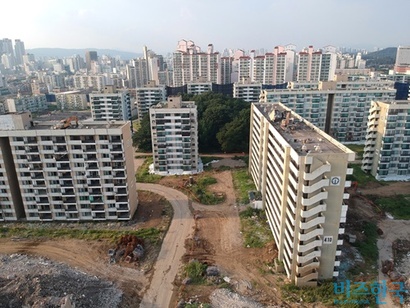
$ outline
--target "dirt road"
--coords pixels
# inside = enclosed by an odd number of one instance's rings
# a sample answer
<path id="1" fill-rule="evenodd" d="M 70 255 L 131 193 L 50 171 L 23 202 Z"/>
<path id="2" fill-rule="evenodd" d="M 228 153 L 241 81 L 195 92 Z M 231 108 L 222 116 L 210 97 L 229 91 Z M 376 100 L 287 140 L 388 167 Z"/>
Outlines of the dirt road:
<path id="1" fill-rule="evenodd" d="M 184 246 L 185 239 L 191 236 L 194 225 L 194 221 L 188 206 L 188 198 L 182 193 L 174 189 L 155 184 L 148 184 L 138 183 L 137 185 L 139 190 L 147 190 L 163 196 L 171 203 L 174 211 L 174 216 L 168 231 L 163 241 L 162 247 L 154 267 L 154 272 L 150 286 L 143 297 L 140 307 L 145 308 L 158 308 L 169 307 L 173 291 L 173 282 L 177 274 L 181 264 L 181 259 L 185 251 Z"/>

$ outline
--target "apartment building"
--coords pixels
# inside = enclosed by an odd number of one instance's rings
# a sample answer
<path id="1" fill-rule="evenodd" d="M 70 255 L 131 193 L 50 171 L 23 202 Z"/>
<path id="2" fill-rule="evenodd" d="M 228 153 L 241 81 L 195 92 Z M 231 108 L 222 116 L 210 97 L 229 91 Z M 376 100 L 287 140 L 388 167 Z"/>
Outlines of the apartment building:
<path id="1" fill-rule="evenodd" d="M 257 188 L 262 194 L 262 204 L 267 216 L 268 222 L 278 248 L 278 259 L 283 262 L 284 268 L 289 279 L 297 286 L 315 286 L 319 280 L 330 279 L 338 276 L 339 257 L 341 253 L 342 237 L 344 230 L 343 224 L 346 220 L 347 205 L 343 202 L 350 196 L 343 191 L 351 185 L 345 176 L 353 172 L 348 167 L 348 162 L 353 161 L 356 154 L 279 102 L 273 104 L 251 104 L 251 117 L 249 171 Z"/>
<path id="2" fill-rule="evenodd" d="M 372 102 L 368 119 L 368 126 L 362 165 L 362 170 L 371 173 L 376 179 L 389 181 L 406 180 L 410 180 L 410 101 L 406 100 L 394 101 L 388 102 L 376 101 Z"/>
<path id="3" fill-rule="evenodd" d="M 234 83 L 233 88 L 233 97 L 236 98 L 242 99 L 248 102 L 258 102 L 262 88 L 262 84 L 258 83 L 253 83 L 248 80 L 242 80 L 244 81 Z"/>
<path id="4" fill-rule="evenodd" d="M 101 92 L 97 93 L 90 93 L 90 104 L 92 115 L 93 120 L 98 121 L 124 120 L 123 121 L 131 120 L 131 106 L 130 95 L 128 90 L 118 90 L 113 86 L 106 86 Z"/>
<path id="5" fill-rule="evenodd" d="M 366 138 L 367 122 L 371 101 L 376 100 L 391 101 L 395 99 L 396 91 L 394 88 L 394 83 L 390 81 L 347 81 L 335 82 L 328 81 L 326 82 L 301 82 L 289 83 L 288 89 L 275 89 L 263 90 L 260 97 L 260 102 L 270 103 L 277 102 L 282 103 L 316 126 L 332 136 L 341 142 L 364 142 Z"/>
<path id="6" fill-rule="evenodd" d="M 154 105 L 166 99 L 166 90 L 165 86 L 157 86 L 154 82 L 150 82 L 145 86 L 136 88 L 136 102 L 137 106 L 138 118 L 140 120 L 147 114 L 149 113 L 149 108 Z"/>
<path id="7" fill-rule="evenodd" d="M 180 87 L 190 82 L 194 82 L 197 78 L 203 78 L 206 82 L 217 83 L 221 83 L 220 53 L 213 51 L 213 45 L 209 44 L 206 52 L 202 52 L 200 48 L 191 41 L 179 40 L 177 50 L 173 54 L 173 77 L 174 87 Z"/>
<path id="8" fill-rule="evenodd" d="M 153 171 L 157 174 L 164 175 L 187 174 L 193 174 L 202 172 L 203 168 L 199 158 L 198 147 L 198 133 L 197 110 L 195 103 L 191 101 L 183 102 L 181 96 L 170 96 L 166 102 L 155 105 L 150 108 L 150 118 L 153 153 Z"/>
<path id="9" fill-rule="evenodd" d="M 65 92 L 55 93 L 57 108 L 61 110 L 83 110 L 88 109 L 87 95 L 86 94 L 81 92 L 82 91 L 69 91 Z"/>
<path id="10" fill-rule="evenodd" d="M 104 75 L 74 75 L 73 80 L 73 84 L 75 89 L 90 89 L 90 88 L 97 91 L 102 91 L 106 84 L 106 79 Z"/>
<path id="11" fill-rule="evenodd" d="M 187 92 L 188 94 L 199 95 L 203 93 L 209 92 L 212 91 L 212 83 L 210 82 L 192 82 L 187 84 Z"/>
<path id="12" fill-rule="evenodd" d="M 0 115 L 0 183 L 0 221 L 11 221 L 25 218 L 28 221 L 130 220 L 136 210 L 138 202 L 136 189 L 131 131 L 129 122 L 117 122 L 107 123 L 95 122 L 79 123 L 77 118 L 73 117 L 60 121 L 48 121 L 33 123 L 30 113 Z"/>
<path id="13" fill-rule="evenodd" d="M 327 49 L 314 51 L 313 46 L 309 46 L 309 47 L 301 51 L 297 55 L 297 81 L 333 81 L 337 64 L 337 54 L 330 48 Z"/>
<path id="14" fill-rule="evenodd" d="M 406 74 L 406 75 L 410 74 L 410 46 L 399 46 L 397 49 L 395 66 L 394 67 L 394 72 L 397 74 Z"/>
<path id="15" fill-rule="evenodd" d="M 44 111 L 48 109 L 48 105 L 45 94 L 40 94 L 31 96 L 27 95 L 22 96 L 20 95 L 14 98 L 10 98 L 6 99 L 6 109 L 10 112 L 24 112 L 22 111 L 39 112 Z"/>

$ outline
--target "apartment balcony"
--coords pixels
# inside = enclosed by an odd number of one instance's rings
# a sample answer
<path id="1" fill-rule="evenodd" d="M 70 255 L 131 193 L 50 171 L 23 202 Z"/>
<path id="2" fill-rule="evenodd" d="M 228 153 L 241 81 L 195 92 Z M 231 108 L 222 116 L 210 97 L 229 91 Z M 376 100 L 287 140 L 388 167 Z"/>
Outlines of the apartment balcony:
<path id="1" fill-rule="evenodd" d="M 105 212 L 105 208 L 103 204 L 91 204 L 91 210 L 94 212 Z"/>
<path id="2" fill-rule="evenodd" d="M 342 252 L 340 251 L 342 250 L 336 250 L 335 256 L 340 256 Z"/>
<path id="3" fill-rule="evenodd" d="M 326 211 L 327 206 L 324 202 L 324 204 L 320 204 L 311 208 L 304 210 L 301 211 L 301 217 L 304 218 L 308 218 L 318 214 L 318 213 Z"/>
<path id="4" fill-rule="evenodd" d="M 115 154 L 111 156 L 111 159 L 114 161 L 123 161 L 124 159 L 123 155 L 121 154 Z"/>
<path id="5" fill-rule="evenodd" d="M 115 201 L 119 203 L 123 202 L 125 202 L 123 203 L 128 202 L 128 196 L 116 196 Z"/>
<path id="6" fill-rule="evenodd" d="M 114 183 L 113 183 L 115 187 L 121 186 L 125 186 L 128 184 L 124 181 L 114 181 Z"/>
<path id="7" fill-rule="evenodd" d="M 127 210 L 127 212 L 118 212 L 117 214 L 118 220 L 126 220 L 130 219 L 130 214 Z"/>
<path id="8" fill-rule="evenodd" d="M 323 224 L 325 221 L 325 217 L 323 216 L 319 216 L 317 217 L 312 219 L 306 222 L 300 222 L 299 227 L 302 229 L 309 229 L 320 224 Z"/>
<path id="9" fill-rule="evenodd" d="M 95 154 L 88 154 L 86 155 L 85 156 L 85 160 L 90 161 L 97 161 L 98 159 L 97 160 L 97 155 Z"/>
<path id="10" fill-rule="evenodd" d="M 302 252 L 303 253 L 310 250 L 315 249 L 317 247 L 321 247 L 322 243 L 322 240 L 318 239 L 306 244 L 297 244 L 297 246 L 298 252 Z"/>
<path id="11" fill-rule="evenodd" d="M 88 190 L 88 194 L 95 195 L 100 195 L 102 194 L 101 189 L 102 188 L 93 188 Z"/>
<path id="12" fill-rule="evenodd" d="M 299 240 L 302 241 L 307 241 L 318 236 L 322 236 L 324 232 L 324 229 L 320 227 L 319 228 L 315 228 L 311 231 L 308 231 L 304 230 L 304 233 L 299 235 Z"/>
<path id="13" fill-rule="evenodd" d="M 53 220 L 52 215 L 51 213 L 39 213 L 39 219 L 45 221 L 49 221 Z"/>
<path id="14" fill-rule="evenodd" d="M 312 193 L 324 187 L 329 186 L 329 179 L 323 179 L 318 182 L 308 186 L 303 185 L 302 188 L 302 192 L 305 193 Z"/>
<path id="15" fill-rule="evenodd" d="M 296 269 L 296 273 L 302 277 L 307 274 L 312 273 L 312 271 L 314 271 L 318 270 L 319 266 L 320 266 L 320 262 L 316 260 L 316 261 L 311 262 L 306 265 L 297 266 Z"/>
<path id="16" fill-rule="evenodd" d="M 321 255 L 321 253 L 320 248 L 317 248 L 317 250 L 315 250 L 305 255 L 301 256 L 297 255 L 296 258 L 297 263 L 299 263 L 303 264 L 309 262 L 310 262 L 316 258 L 316 259 L 320 257 Z"/>
<path id="17" fill-rule="evenodd" d="M 98 164 L 96 163 L 90 163 L 86 164 L 86 169 L 89 170 L 93 170 L 98 169 Z"/>
<path id="18" fill-rule="evenodd" d="M 379 119 L 380 118 L 380 114 L 375 112 L 371 113 L 368 117 L 368 121 L 374 121 Z"/>
<path id="19" fill-rule="evenodd" d="M 113 174 L 115 178 L 124 178 L 126 177 L 125 172 L 114 172 L 114 174 Z"/>
<path id="20" fill-rule="evenodd" d="M 78 209 L 76 205 L 66 205 L 65 211 L 66 210 L 68 212 L 78 212 Z"/>
<path id="21" fill-rule="evenodd" d="M 82 143 L 89 144 L 93 144 L 95 143 L 95 139 L 93 138 L 85 138 L 81 140 Z"/>
<path id="22" fill-rule="evenodd" d="M 85 152 L 89 153 L 96 152 L 96 147 L 94 146 L 87 146 L 89 145 L 85 146 L 84 151 L 85 149 Z"/>
<path id="23" fill-rule="evenodd" d="M 317 285 L 318 273 L 319 272 L 315 271 L 302 277 L 295 277 L 295 284 L 298 286 L 309 286 L 316 287 Z"/>
<path id="24" fill-rule="evenodd" d="M 89 181 L 88 184 L 89 187 L 101 187 L 101 182 L 98 180 L 91 180 L 93 181 Z"/>
<path id="25" fill-rule="evenodd" d="M 51 210 L 50 205 L 40 205 L 39 203 L 38 208 L 38 212 L 50 212 Z"/>
<path id="26" fill-rule="evenodd" d="M 115 145 L 111 147 L 111 151 L 114 152 L 122 152 L 123 150 L 122 145 Z"/>
<path id="27" fill-rule="evenodd" d="M 328 193 L 327 191 L 323 191 L 309 198 L 302 198 L 302 200 L 301 204 L 304 206 L 310 206 L 323 200 L 328 198 Z"/>
<path id="28" fill-rule="evenodd" d="M 61 183 L 60 181 L 60 186 L 65 188 L 68 187 L 73 187 L 73 182 L 71 181 L 62 181 Z"/>
<path id="29" fill-rule="evenodd" d="M 115 192 L 116 194 L 123 195 L 127 195 L 127 189 L 125 188 L 118 188 Z"/>
<path id="30" fill-rule="evenodd" d="M 66 198 L 62 198 L 62 201 L 65 203 L 76 203 L 76 198 L 74 197 L 64 197 Z"/>
<path id="31" fill-rule="evenodd" d="M 90 202 L 92 205 L 95 204 L 102 203 L 104 202 L 102 197 L 101 195 L 97 195 L 91 196 L 90 194 Z"/>
<path id="32" fill-rule="evenodd" d="M 117 204 L 116 207 L 117 210 L 124 211 L 129 211 L 129 207 L 128 204 Z"/>
<path id="33" fill-rule="evenodd" d="M 309 181 L 313 180 L 323 175 L 324 173 L 332 171 L 331 170 L 331 165 L 328 163 L 326 163 L 315 170 L 310 172 L 311 173 L 305 173 L 303 178 L 305 179 L 303 180 Z"/>
<path id="34" fill-rule="evenodd" d="M 95 172 L 91 171 L 93 172 L 87 172 L 86 175 L 87 178 L 90 179 L 94 178 L 99 179 L 100 177 L 100 176 L 99 172 Z"/>
<path id="35" fill-rule="evenodd" d="M 71 172 L 59 172 L 59 178 L 62 179 L 71 179 L 72 177 Z"/>

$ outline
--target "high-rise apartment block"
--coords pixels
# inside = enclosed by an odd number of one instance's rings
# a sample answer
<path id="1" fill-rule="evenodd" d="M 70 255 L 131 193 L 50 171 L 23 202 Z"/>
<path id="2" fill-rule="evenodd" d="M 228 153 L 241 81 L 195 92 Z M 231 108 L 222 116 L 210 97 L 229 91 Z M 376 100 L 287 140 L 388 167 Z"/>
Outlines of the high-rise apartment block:
<path id="1" fill-rule="evenodd" d="M 256 186 L 262 196 L 262 204 L 267 216 L 268 222 L 278 248 L 278 259 L 282 261 L 287 275 L 293 283 L 299 286 L 317 285 L 318 280 L 331 279 L 338 276 L 339 259 L 344 231 L 343 224 L 346 220 L 347 205 L 343 201 L 350 196 L 343 191 L 350 185 L 345 176 L 353 172 L 348 167 L 348 162 L 353 161 L 356 154 L 280 103 L 273 104 L 251 104 L 251 120 L 249 170 Z"/>
<path id="2" fill-rule="evenodd" d="M 149 108 L 154 105 L 162 101 L 165 101 L 166 97 L 166 91 L 165 86 L 156 86 L 154 82 L 150 82 L 145 86 L 136 88 L 136 103 L 137 107 L 138 119 L 141 120 L 145 115 L 149 113 Z"/>
<path id="3" fill-rule="evenodd" d="M 82 91 L 69 91 L 65 92 L 55 93 L 56 99 L 57 108 L 61 110 L 84 110 L 88 108 L 87 96 L 86 94 L 81 92 Z"/>
<path id="4" fill-rule="evenodd" d="M 6 107 L 9 112 L 20 112 L 24 111 L 37 112 L 48 110 L 48 105 L 45 94 L 38 94 L 40 95 L 26 96 L 19 96 L 12 98 L 6 99 Z"/>
<path id="5" fill-rule="evenodd" d="M 151 132 L 153 152 L 153 171 L 159 175 L 192 174 L 201 172 L 203 168 L 199 158 L 198 147 L 198 133 L 197 110 L 195 103 L 191 101 L 183 102 L 181 97 L 170 96 L 166 103 L 160 103 L 150 108 L 150 114 Z"/>
<path id="6" fill-rule="evenodd" d="M 324 50 L 314 51 L 312 46 L 310 46 L 297 54 L 297 81 L 330 81 L 334 80 L 335 73 L 337 61 L 337 54 L 334 52 L 335 50 L 329 47 Z"/>
<path id="7" fill-rule="evenodd" d="M 102 92 L 98 93 L 90 93 L 90 104 L 92 115 L 93 120 L 99 121 L 125 120 L 123 121 L 131 120 L 131 106 L 130 95 L 127 90 L 118 90 L 112 86 L 106 86 Z"/>
<path id="8" fill-rule="evenodd" d="M 98 91 L 102 91 L 106 84 L 106 79 L 104 75 L 74 75 L 73 80 L 73 84 L 75 89 L 92 89 Z"/>
<path id="9" fill-rule="evenodd" d="M 27 221 L 80 220 L 129 220 L 135 212 L 138 204 L 134 170 L 131 131 L 129 122 L 116 122 L 112 123 L 90 122 L 84 125 L 74 116 L 61 121 L 38 122 L 34 126 L 30 113 L 0 115 L 0 221 L 11 221 L 25 218 Z"/>
<path id="10" fill-rule="evenodd" d="M 202 78 L 204 82 L 221 83 L 220 53 L 213 51 L 213 45 L 209 44 L 206 52 L 201 52 L 201 49 L 191 41 L 182 40 L 178 42 L 178 48 L 173 54 L 173 78 L 174 86 L 177 87 L 182 86 L 190 82 L 195 82 L 198 78 Z"/>
<path id="11" fill-rule="evenodd" d="M 372 100 L 378 100 L 391 101 L 395 99 L 396 92 L 393 82 L 389 81 L 383 81 L 329 82 L 300 82 L 290 83 L 287 89 L 279 89 L 263 90 L 261 96 L 260 102 L 271 103 L 280 102 L 335 138 L 342 142 L 364 142 L 366 137 L 367 121 Z"/>
<path id="12" fill-rule="evenodd" d="M 98 55 L 96 51 L 86 51 L 85 55 L 86 67 L 88 71 L 90 71 L 92 67 L 92 63 L 94 62 L 98 62 Z"/>
<path id="13" fill-rule="evenodd" d="M 258 83 L 253 83 L 248 80 L 244 79 L 243 81 L 234 83 L 233 88 L 233 97 L 236 98 L 243 99 L 244 101 L 251 102 L 256 102 L 260 99 L 259 98 L 262 88 L 262 84 Z"/>
<path id="14" fill-rule="evenodd" d="M 187 84 L 187 92 L 188 94 L 199 95 L 203 93 L 209 92 L 212 91 L 212 83 L 210 82 L 192 82 Z"/>
<path id="15" fill-rule="evenodd" d="M 368 126 L 362 165 L 363 170 L 369 172 L 378 180 L 410 180 L 410 100 L 386 102 L 376 101 L 372 102 L 368 119 Z"/>
<path id="16" fill-rule="evenodd" d="M 18 39 L 16 39 L 15 42 L 15 58 L 16 64 L 21 65 L 23 64 L 23 55 L 27 54 L 26 53 L 25 49 L 24 42 Z"/>
<path id="17" fill-rule="evenodd" d="M 399 46 L 397 49 L 396 60 L 394 68 L 394 72 L 397 74 L 410 74 L 410 46 Z"/>

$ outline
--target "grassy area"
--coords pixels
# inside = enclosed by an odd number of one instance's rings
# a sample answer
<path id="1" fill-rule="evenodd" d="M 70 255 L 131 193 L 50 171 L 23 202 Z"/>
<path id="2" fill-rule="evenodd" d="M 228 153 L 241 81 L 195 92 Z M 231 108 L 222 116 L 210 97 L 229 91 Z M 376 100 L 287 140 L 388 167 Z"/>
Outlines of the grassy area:
<path id="1" fill-rule="evenodd" d="M 357 181 L 361 187 L 362 187 L 371 182 L 375 182 L 383 184 L 385 184 L 385 183 L 377 181 L 371 174 L 365 173 L 365 172 L 361 170 L 361 165 L 357 164 L 351 164 L 350 167 L 353 168 L 353 174 L 347 176 L 347 180 L 353 181 Z"/>
<path id="2" fill-rule="evenodd" d="M 100 230 L 86 229 L 59 228 L 58 229 L 30 227 L 28 224 L 27 227 L 0 227 L 0 238 L 14 237 L 35 238 L 45 238 L 49 239 L 64 238 L 68 238 L 86 240 L 98 240 L 103 239 L 115 242 L 123 235 L 127 234 L 131 234 L 155 244 L 161 239 L 161 231 L 155 228 L 142 229 L 135 231 Z"/>
<path id="3" fill-rule="evenodd" d="M 351 150 L 355 152 L 356 152 L 356 159 L 359 160 L 363 158 L 364 149 L 364 145 L 362 144 L 347 144 L 346 146 Z"/>
<path id="4" fill-rule="evenodd" d="M 248 192 L 251 191 L 256 190 L 255 186 L 252 180 L 247 171 L 247 169 L 236 169 L 232 171 L 233 182 L 237 198 L 237 202 L 240 204 L 249 204 L 249 197 Z"/>
<path id="5" fill-rule="evenodd" d="M 372 196 L 368 196 L 372 201 L 385 211 L 391 214 L 396 219 L 410 219 L 410 195 L 397 195 L 393 196 L 385 197 Z"/>
<path id="6" fill-rule="evenodd" d="M 214 160 L 219 160 L 223 158 L 220 157 L 206 156 L 202 156 L 200 157 L 202 162 L 204 165 Z"/>
<path id="7" fill-rule="evenodd" d="M 153 174 L 149 174 L 148 169 L 149 171 L 149 165 L 153 163 L 153 159 L 152 157 L 148 157 L 144 162 L 144 164 L 140 167 L 136 173 L 136 180 L 137 182 L 150 183 L 158 183 L 159 181 L 162 177 L 158 175 Z"/>
<path id="8" fill-rule="evenodd" d="M 264 247 L 266 243 L 273 241 L 273 237 L 270 229 L 266 222 L 266 216 L 264 211 L 249 207 L 240 213 L 241 226 L 241 230 L 244 237 L 244 243 L 245 247 L 255 247 L 259 248 Z"/>
<path id="9" fill-rule="evenodd" d="M 213 205 L 218 204 L 224 201 L 226 197 L 222 195 L 220 196 L 208 191 L 207 190 L 207 186 L 218 183 L 216 182 L 218 181 L 214 178 L 209 176 L 203 176 L 203 177 L 198 178 L 196 183 L 189 188 L 188 188 L 197 200 L 201 203 L 207 205 Z"/>
<path id="10" fill-rule="evenodd" d="M 281 284 L 282 298 L 288 302 L 296 302 L 298 303 L 302 301 L 306 303 L 321 303 L 327 306 L 332 306 L 337 303 L 341 304 L 345 307 L 351 308 L 356 307 L 377 307 L 375 301 L 375 296 L 372 294 L 367 296 L 363 295 L 356 295 L 352 294 L 348 299 L 346 293 L 340 294 L 335 294 L 334 284 L 331 282 L 326 282 L 316 287 L 298 287 L 292 284 Z M 354 289 L 359 286 L 355 284 L 351 281 L 352 289 Z M 344 299 L 349 301 L 343 304 Z M 338 285 L 340 286 L 340 281 Z"/>

